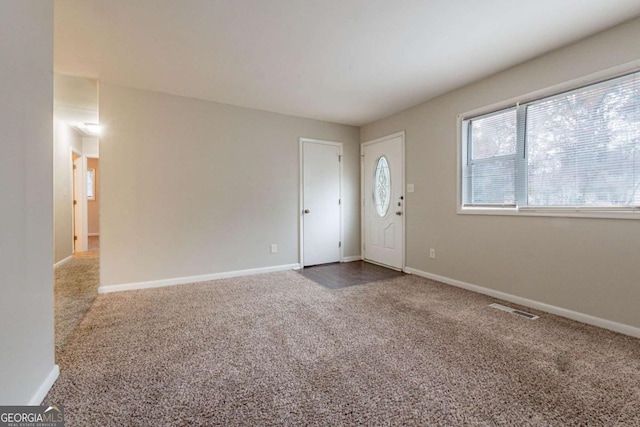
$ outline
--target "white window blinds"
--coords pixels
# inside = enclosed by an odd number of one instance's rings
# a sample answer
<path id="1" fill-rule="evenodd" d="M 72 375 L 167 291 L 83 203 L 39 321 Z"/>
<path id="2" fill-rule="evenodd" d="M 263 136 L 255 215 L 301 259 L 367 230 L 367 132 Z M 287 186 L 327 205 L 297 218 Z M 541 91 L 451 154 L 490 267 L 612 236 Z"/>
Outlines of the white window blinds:
<path id="1" fill-rule="evenodd" d="M 469 145 L 466 173 L 466 178 L 469 184 L 466 193 L 465 204 L 482 205 L 515 205 L 515 172 L 516 150 L 516 110 L 513 108 L 470 120 L 468 128 L 468 137 L 473 143 Z"/>
<path id="2" fill-rule="evenodd" d="M 640 206 L 640 72 L 621 77 L 481 116 L 463 120 L 462 163 L 462 206 L 547 207 L 578 207 L 616 209 Z"/>
<path id="3" fill-rule="evenodd" d="M 640 72 L 625 77 L 539 101 L 529 105 L 527 109 L 526 143 L 528 160 L 528 206 L 627 206 L 640 204 L 640 194 L 637 189 L 640 182 Z"/>

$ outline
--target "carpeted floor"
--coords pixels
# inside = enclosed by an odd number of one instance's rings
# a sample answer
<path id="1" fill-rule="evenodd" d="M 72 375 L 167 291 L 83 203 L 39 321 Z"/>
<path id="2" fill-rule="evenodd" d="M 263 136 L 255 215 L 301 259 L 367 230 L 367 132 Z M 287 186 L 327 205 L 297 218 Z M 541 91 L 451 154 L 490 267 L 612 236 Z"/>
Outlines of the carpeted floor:
<path id="1" fill-rule="evenodd" d="M 412 425 L 452 426 L 463 425 L 605 426 L 640 425 L 640 341 L 635 339 L 546 314 L 534 321 L 487 307 L 494 299 L 410 275 L 331 291 L 294 272 L 282 272 L 196 284 L 100 295 L 59 354 L 60 376 L 44 403 L 65 405 L 67 426 L 110 425 Z"/>
<path id="2" fill-rule="evenodd" d="M 54 321 L 56 354 L 59 354 L 69 336 L 89 310 L 96 296 L 99 283 L 99 261 L 97 252 L 79 254 L 69 261 L 55 269 L 54 296 Z"/>

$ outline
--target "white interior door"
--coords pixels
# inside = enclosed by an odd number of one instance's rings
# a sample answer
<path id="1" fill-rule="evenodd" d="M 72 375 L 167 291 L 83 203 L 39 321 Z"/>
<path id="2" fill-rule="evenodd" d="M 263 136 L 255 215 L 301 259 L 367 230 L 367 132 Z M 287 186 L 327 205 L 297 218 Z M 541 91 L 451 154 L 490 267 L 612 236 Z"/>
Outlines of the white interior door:
<path id="1" fill-rule="evenodd" d="M 404 152 L 404 134 L 400 133 L 363 144 L 363 192 L 364 206 L 363 225 L 363 259 L 401 270 L 404 268 Z"/>
<path id="2" fill-rule="evenodd" d="M 311 140 L 301 140 L 302 162 L 302 186 L 303 190 L 302 199 L 302 266 L 308 266 L 336 262 L 340 262 L 341 247 L 340 170 L 341 150 L 342 144 Z"/>
<path id="3" fill-rule="evenodd" d="M 74 252 L 84 252 L 85 248 L 83 236 L 83 232 L 84 212 L 82 208 L 83 206 L 84 195 L 83 190 L 83 170 L 82 157 L 72 155 L 73 161 L 73 208 Z"/>

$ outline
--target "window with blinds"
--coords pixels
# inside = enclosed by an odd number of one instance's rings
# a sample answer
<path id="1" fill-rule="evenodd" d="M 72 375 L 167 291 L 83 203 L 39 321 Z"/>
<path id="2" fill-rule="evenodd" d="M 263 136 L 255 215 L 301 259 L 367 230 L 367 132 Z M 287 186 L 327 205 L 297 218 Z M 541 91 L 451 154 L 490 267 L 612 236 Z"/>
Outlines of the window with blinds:
<path id="1" fill-rule="evenodd" d="M 487 114 L 462 120 L 462 207 L 493 207 L 523 210 L 532 209 L 629 210 L 636 211 L 640 209 L 640 72 L 631 74 Z"/>

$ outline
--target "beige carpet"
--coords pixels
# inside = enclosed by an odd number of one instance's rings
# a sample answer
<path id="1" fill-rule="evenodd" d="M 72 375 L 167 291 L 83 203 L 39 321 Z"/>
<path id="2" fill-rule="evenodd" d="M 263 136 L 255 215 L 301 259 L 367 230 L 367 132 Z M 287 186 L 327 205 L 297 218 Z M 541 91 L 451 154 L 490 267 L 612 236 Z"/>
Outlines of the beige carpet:
<path id="1" fill-rule="evenodd" d="M 93 301 L 96 297 L 99 280 L 99 260 L 96 253 L 82 253 L 55 269 L 54 296 L 54 321 L 56 353 L 59 354 L 69 336 L 89 310 Z"/>
<path id="2" fill-rule="evenodd" d="M 100 295 L 69 339 L 58 360 L 62 373 L 44 403 L 64 405 L 68 426 L 109 425 L 422 425 L 451 426 L 464 425 L 605 426 L 640 425 L 640 341 L 610 332 L 549 315 L 533 321 L 487 307 L 494 299 L 408 275 L 400 278 L 329 291 L 292 271 L 190 285 Z"/>
<path id="3" fill-rule="evenodd" d="M 86 252 L 76 252 L 73 256 L 74 259 L 94 259 L 99 258 L 99 251 L 88 251 Z"/>

